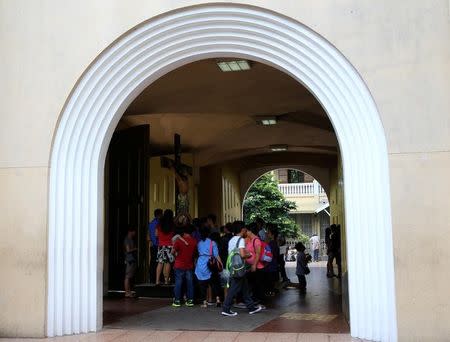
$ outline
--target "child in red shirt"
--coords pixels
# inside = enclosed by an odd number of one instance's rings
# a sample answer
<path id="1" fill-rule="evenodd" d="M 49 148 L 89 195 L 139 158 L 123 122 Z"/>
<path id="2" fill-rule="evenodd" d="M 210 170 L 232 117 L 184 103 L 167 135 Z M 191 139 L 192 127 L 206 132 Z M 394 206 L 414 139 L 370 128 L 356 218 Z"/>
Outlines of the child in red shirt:
<path id="1" fill-rule="evenodd" d="M 193 225 L 189 225 L 184 228 L 184 232 L 181 238 L 174 243 L 172 252 L 175 256 L 174 271 L 175 276 L 174 299 L 172 306 L 175 307 L 180 307 L 181 303 L 183 283 L 186 282 L 187 295 L 186 306 L 190 307 L 194 306 L 194 283 L 193 278 L 194 260 L 194 256 L 197 249 L 197 242 L 191 235 L 194 229 Z"/>

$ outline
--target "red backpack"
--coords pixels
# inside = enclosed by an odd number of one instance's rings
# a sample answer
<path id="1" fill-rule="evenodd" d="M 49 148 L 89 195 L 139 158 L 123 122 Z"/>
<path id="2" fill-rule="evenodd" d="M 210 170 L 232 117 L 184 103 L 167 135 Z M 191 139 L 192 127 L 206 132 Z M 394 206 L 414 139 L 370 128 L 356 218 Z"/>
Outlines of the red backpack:
<path id="1" fill-rule="evenodd" d="M 253 247 L 255 251 L 255 243 L 256 239 L 260 240 L 261 245 L 261 248 L 259 261 L 263 262 L 264 263 L 270 263 L 273 259 L 273 254 L 270 245 L 263 241 L 262 242 L 259 238 L 255 238 L 253 241 Z"/>

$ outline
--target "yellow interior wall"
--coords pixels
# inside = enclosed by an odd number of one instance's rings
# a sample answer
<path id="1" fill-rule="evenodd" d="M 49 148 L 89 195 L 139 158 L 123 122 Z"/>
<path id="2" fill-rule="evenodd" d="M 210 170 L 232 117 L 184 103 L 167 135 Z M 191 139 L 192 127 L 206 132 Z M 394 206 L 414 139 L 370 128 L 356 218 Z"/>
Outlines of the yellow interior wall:
<path id="1" fill-rule="evenodd" d="M 198 193 L 198 213 L 200 217 L 204 217 L 211 213 L 216 214 L 218 219 L 220 220 L 222 216 L 222 200 L 221 196 L 222 192 L 221 177 L 221 169 L 218 165 L 209 166 L 200 168 L 200 177 Z"/>
<path id="2" fill-rule="evenodd" d="M 346 238 L 345 219 L 344 202 L 343 179 L 342 161 L 340 155 L 338 155 L 338 163 L 337 167 L 330 170 L 330 191 L 329 195 L 330 211 L 330 224 L 340 224 L 341 228 L 341 240 L 342 262 L 342 268 L 343 272 L 347 272 Z"/>
<path id="3" fill-rule="evenodd" d="M 222 172 L 222 214 L 221 216 L 222 224 L 233 221 L 242 219 L 242 201 L 240 197 L 240 180 L 238 172 L 224 165 L 221 170 Z"/>
<path id="4" fill-rule="evenodd" d="M 330 170 L 330 192 L 329 196 L 330 210 L 330 223 L 340 224 L 341 228 L 341 259 L 342 271 L 342 309 L 345 317 L 349 321 L 350 317 L 349 312 L 349 301 L 348 284 L 347 261 L 346 231 L 345 221 L 344 198 L 342 161 L 339 153 L 338 156 L 338 166 Z"/>
<path id="5" fill-rule="evenodd" d="M 211 213 L 216 214 L 219 225 L 223 225 L 228 222 L 240 219 L 242 214 L 241 209 L 242 200 L 240 197 L 240 183 L 239 172 L 230 167 L 225 164 L 205 167 L 200 168 L 200 174 L 198 210 L 200 216 L 205 216 Z"/>
<path id="6" fill-rule="evenodd" d="M 164 209 L 170 209 L 175 211 L 175 178 L 173 172 L 169 169 L 160 167 L 160 157 L 150 158 L 149 177 L 150 180 L 149 185 L 149 220 L 152 219 L 154 210 L 158 208 Z M 197 190 L 193 176 L 188 176 L 189 184 L 190 213 L 194 218 L 197 213 Z M 193 156 L 190 154 L 182 154 L 181 159 L 182 163 L 193 167 Z M 165 157 L 173 159 L 173 155 L 169 155 Z"/>

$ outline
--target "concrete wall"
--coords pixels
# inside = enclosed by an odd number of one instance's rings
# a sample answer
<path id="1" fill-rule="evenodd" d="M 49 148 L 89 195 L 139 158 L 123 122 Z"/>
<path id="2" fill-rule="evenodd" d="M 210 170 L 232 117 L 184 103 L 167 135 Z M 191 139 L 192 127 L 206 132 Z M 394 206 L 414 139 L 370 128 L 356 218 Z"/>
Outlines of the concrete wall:
<path id="1" fill-rule="evenodd" d="M 325 37 L 349 59 L 367 84 L 377 104 L 386 133 L 390 160 L 399 337 L 404 341 L 443 341 L 450 337 L 450 307 L 446 290 L 450 275 L 442 261 L 449 259 L 450 225 L 450 199 L 447 195 L 450 184 L 450 96 L 450 24 L 448 0 L 377 1 L 353 0 L 334 2 L 244 0 L 240 2 L 266 7 L 297 19 Z M 0 224 L 2 235 L 0 249 L 3 286 L 0 292 L 0 334 L 10 336 L 43 336 L 45 321 L 47 211 L 47 182 L 51 145 L 60 112 L 75 83 L 95 57 L 119 36 L 141 22 L 168 10 L 198 3 L 198 1 L 131 0 L 126 2 L 116 0 L 80 1 L 11 1 L 1 0 L 0 5 L 0 44 L 2 48 L 0 71 L 2 78 L 0 85 L 1 120 L 0 131 Z M 436 234 L 429 234 L 430 227 Z"/>

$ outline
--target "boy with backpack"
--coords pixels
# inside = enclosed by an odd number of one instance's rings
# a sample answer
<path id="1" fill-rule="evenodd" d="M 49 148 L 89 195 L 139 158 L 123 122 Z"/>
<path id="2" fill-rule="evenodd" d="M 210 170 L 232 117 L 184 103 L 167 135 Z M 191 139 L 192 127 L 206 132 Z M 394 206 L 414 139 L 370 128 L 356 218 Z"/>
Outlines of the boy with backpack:
<path id="1" fill-rule="evenodd" d="M 227 268 L 230 274 L 230 286 L 223 304 L 223 308 L 222 315 L 227 316 L 237 316 L 236 312 L 231 311 L 231 307 L 233 303 L 234 298 L 240 293 L 245 304 L 250 314 L 254 314 L 262 310 L 261 306 L 255 306 L 255 305 L 252 299 L 246 275 L 246 270 L 247 272 L 245 261 L 250 256 L 245 247 L 245 239 L 247 235 L 247 230 L 243 221 L 235 221 L 233 224 L 234 237 L 230 239 L 228 247 L 229 254 L 227 261 Z"/>

